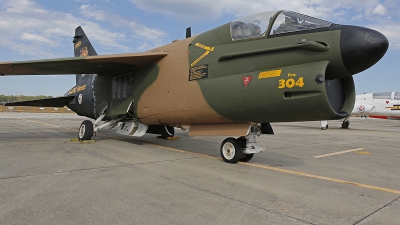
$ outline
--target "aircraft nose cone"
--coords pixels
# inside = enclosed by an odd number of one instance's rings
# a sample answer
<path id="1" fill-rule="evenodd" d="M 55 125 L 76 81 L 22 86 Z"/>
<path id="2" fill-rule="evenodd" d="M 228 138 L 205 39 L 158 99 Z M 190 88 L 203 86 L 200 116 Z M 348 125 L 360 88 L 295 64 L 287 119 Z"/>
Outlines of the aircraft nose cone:
<path id="1" fill-rule="evenodd" d="M 377 62 L 383 57 L 387 50 L 389 45 L 388 39 L 384 35 L 377 31 L 370 29 L 361 27 L 353 26 L 343 26 L 341 29 L 340 45 L 341 55 L 345 66 L 349 73 L 356 74 L 367 69 L 373 65 Z"/>

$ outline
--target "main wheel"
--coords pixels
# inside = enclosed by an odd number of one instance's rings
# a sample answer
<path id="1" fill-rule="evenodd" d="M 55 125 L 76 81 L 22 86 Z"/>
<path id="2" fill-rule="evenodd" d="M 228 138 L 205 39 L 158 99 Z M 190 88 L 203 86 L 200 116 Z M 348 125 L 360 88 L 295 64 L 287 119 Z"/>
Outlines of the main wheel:
<path id="1" fill-rule="evenodd" d="M 221 156 L 225 162 L 230 163 L 237 163 L 242 157 L 242 147 L 241 145 L 236 139 L 232 138 L 227 138 L 222 142 L 220 150 Z"/>
<path id="2" fill-rule="evenodd" d="M 90 140 L 92 138 L 94 129 L 93 128 L 93 123 L 91 121 L 87 120 L 86 120 L 84 121 L 83 121 L 79 128 L 78 137 L 79 141 L 86 140 Z"/>
<path id="3" fill-rule="evenodd" d="M 247 162 L 251 160 L 253 158 L 254 154 L 255 153 L 250 153 L 252 154 L 246 154 L 243 156 L 242 157 L 239 161 L 243 162 Z"/>
<path id="4" fill-rule="evenodd" d="M 347 129 L 349 126 L 350 122 L 349 121 L 345 121 L 343 122 L 341 127 L 344 129 Z"/>

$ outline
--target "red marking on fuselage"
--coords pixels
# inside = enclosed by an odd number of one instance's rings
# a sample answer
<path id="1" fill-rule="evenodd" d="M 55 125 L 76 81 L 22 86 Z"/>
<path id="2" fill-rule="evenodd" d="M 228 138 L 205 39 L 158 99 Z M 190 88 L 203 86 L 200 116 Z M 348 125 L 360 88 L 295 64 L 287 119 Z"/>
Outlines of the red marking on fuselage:
<path id="1" fill-rule="evenodd" d="M 252 79 L 252 76 L 245 76 L 247 77 L 243 77 L 242 80 L 245 87 L 247 87 Z"/>
<path id="2" fill-rule="evenodd" d="M 372 118 L 384 119 L 388 119 L 388 117 L 386 116 L 370 115 L 369 117 Z"/>

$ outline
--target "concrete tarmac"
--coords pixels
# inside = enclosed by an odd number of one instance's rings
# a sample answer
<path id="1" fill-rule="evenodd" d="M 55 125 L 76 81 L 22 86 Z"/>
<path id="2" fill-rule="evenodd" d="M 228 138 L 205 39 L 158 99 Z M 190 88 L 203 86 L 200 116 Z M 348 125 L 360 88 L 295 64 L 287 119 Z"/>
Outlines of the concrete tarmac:
<path id="1" fill-rule="evenodd" d="M 116 135 L 114 130 L 100 130 L 93 143 L 74 143 L 69 140 L 77 137 L 77 129 L 85 118 L 74 115 L 15 113 L 0 113 L 0 224 L 372 224 L 400 224 L 400 121 L 351 118 L 350 129 L 340 129 L 340 121 L 329 121 L 330 130 L 319 130 L 319 122 L 279 123 L 272 125 L 276 135 L 264 135 L 258 138 L 259 145 L 270 148 L 266 152 L 255 155 L 249 163 L 227 164 L 221 160 L 219 150 L 221 142 L 227 137 L 188 137 L 186 132 L 176 129 L 176 135 L 181 139 L 168 141 L 149 134 L 139 138 Z"/>

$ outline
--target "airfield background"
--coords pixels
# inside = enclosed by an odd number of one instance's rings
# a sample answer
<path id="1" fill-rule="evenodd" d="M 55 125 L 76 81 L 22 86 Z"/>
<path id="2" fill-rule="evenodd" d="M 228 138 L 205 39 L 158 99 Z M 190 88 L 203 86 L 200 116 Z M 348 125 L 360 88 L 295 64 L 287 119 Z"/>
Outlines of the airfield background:
<path id="1" fill-rule="evenodd" d="M 0 112 L 2 113 L 7 112 L 28 113 L 72 113 L 76 114 L 76 113 L 66 107 L 50 107 L 28 106 L 4 106 L 3 103 L 9 102 L 24 101 L 41 100 L 39 99 L 53 98 L 53 96 L 40 95 L 36 96 L 14 95 L 5 95 L 1 94 L 0 97 Z"/>
<path id="2" fill-rule="evenodd" d="M 6 112 L 25 113 L 69 113 L 76 114 L 76 113 L 66 107 L 61 108 L 49 107 L 38 107 L 18 106 L 6 106 L 0 105 L 0 112 L 2 113 Z"/>

